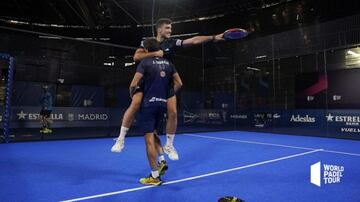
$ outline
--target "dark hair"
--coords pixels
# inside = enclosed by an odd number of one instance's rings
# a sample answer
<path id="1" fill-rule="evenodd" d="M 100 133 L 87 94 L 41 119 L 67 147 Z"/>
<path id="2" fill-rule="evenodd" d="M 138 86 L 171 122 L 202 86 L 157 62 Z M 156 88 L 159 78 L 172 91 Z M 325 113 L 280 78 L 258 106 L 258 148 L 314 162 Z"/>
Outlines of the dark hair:
<path id="1" fill-rule="evenodd" d="M 150 52 L 156 51 L 160 50 L 160 43 L 154 38 L 149 38 L 147 39 L 143 42 L 144 48 Z"/>
<path id="2" fill-rule="evenodd" d="M 156 30 L 162 26 L 162 25 L 167 24 L 171 24 L 172 22 L 172 20 L 168 18 L 161 18 L 159 19 L 158 19 L 155 26 Z"/>

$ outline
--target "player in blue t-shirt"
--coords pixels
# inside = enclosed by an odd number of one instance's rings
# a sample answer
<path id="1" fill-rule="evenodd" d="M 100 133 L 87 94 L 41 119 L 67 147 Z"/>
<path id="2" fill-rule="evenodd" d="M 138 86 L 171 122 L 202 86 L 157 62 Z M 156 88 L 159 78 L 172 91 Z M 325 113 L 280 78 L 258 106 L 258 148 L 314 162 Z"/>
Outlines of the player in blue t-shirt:
<path id="1" fill-rule="evenodd" d="M 164 18 L 158 20 L 156 24 L 156 28 L 157 34 L 156 39 L 160 42 L 161 50 L 151 52 L 145 51 L 143 43 L 141 43 L 140 47 L 136 51 L 134 55 L 134 61 L 138 62 L 145 58 L 158 57 L 163 57 L 171 61 L 173 55 L 175 51 L 181 48 L 204 43 L 212 41 L 215 42 L 219 41 L 223 41 L 223 33 L 217 35 L 207 36 L 197 36 L 183 40 L 179 39 L 170 38 L 172 30 L 171 20 Z M 177 118 L 176 97 L 173 91 L 168 92 L 167 105 L 167 116 L 166 131 L 167 141 L 164 147 L 165 152 L 171 160 L 178 160 L 179 158 L 178 154 L 173 144 L 174 139 L 177 126 Z M 130 126 L 134 119 L 136 113 L 139 109 L 142 98 L 142 94 L 136 94 L 132 99 L 131 104 L 124 114 L 121 127 L 119 136 L 116 143 L 112 148 L 112 152 L 121 152 L 124 146 L 124 138 L 128 131 Z"/>
<path id="2" fill-rule="evenodd" d="M 51 121 L 50 118 L 52 110 L 53 105 L 53 101 L 52 96 L 47 85 L 44 85 L 43 87 L 43 91 L 44 91 L 40 101 L 41 105 L 40 117 L 40 121 L 42 125 L 42 127 L 40 131 L 42 133 L 52 133 L 52 129 L 51 131 L 50 126 Z"/>
<path id="3" fill-rule="evenodd" d="M 169 61 L 164 58 L 157 57 L 147 58 L 141 61 L 137 68 L 135 75 L 130 85 L 130 89 L 137 89 L 141 80 L 141 85 L 142 91 L 137 93 L 143 93 L 140 111 L 140 124 L 142 132 L 145 134 L 146 149 L 149 162 L 151 169 L 151 173 L 149 177 L 141 178 L 140 181 L 142 184 L 153 185 L 160 185 L 162 182 L 160 178 L 159 168 L 156 159 L 158 153 L 164 159 L 160 140 L 156 134 L 154 134 L 154 130 L 157 129 L 159 123 L 166 113 L 167 101 L 169 90 L 169 88 L 174 88 L 173 82 L 180 79 L 180 78 L 175 68 Z M 160 43 L 155 39 L 148 39 L 144 41 L 144 46 L 146 51 L 153 52 L 160 49 Z M 174 91 L 178 90 L 176 86 Z M 133 92 L 137 91 L 131 90 Z"/>

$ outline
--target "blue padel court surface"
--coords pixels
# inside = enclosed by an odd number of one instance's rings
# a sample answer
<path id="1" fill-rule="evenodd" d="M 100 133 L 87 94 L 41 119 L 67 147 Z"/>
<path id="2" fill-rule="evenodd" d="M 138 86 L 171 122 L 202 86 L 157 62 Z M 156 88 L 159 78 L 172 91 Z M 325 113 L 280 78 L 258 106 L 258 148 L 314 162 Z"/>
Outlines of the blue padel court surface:
<path id="1" fill-rule="evenodd" d="M 149 175 L 150 170 L 146 156 L 145 145 L 143 137 L 126 137 L 124 151 L 120 153 L 111 153 L 110 149 L 114 142 L 112 138 L 98 139 L 13 143 L 0 145 L 0 201 L 8 202 L 27 201 L 37 202 L 44 201 L 122 201 L 126 202 L 130 201 L 205 202 L 215 202 L 223 196 L 235 196 L 247 202 L 282 201 L 320 201 L 332 202 L 339 201 L 356 202 L 360 201 L 360 142 L 348 140 L 249 132 L 233 131 L 222 132 L 179 134 L 175 137 L 175 146 L 181 158 L 177 161 L 167 160 L 169 169 L 161 179 L 165 182 L 160 186 L 145 186 L 139 183 L 140 178 Z M 316 185 L 310 181 L 312 175 L 320 175 L 320 184 Z M 320 162 L 320 172 L 311 172 L 311 166 Z M 161 141 L 165 141 L 164 135 Z"/>

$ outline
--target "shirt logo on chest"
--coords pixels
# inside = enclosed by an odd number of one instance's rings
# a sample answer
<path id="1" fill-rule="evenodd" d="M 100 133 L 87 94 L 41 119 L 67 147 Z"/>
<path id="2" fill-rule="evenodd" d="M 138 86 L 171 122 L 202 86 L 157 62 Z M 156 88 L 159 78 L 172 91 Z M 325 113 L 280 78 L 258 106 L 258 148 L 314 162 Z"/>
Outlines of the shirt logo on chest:
<path id="1" fill-rule="evenodd" d="M 165 77 L 166 75 L 165 71 L 160 71 L 160 75 L 161 77 Z"/>

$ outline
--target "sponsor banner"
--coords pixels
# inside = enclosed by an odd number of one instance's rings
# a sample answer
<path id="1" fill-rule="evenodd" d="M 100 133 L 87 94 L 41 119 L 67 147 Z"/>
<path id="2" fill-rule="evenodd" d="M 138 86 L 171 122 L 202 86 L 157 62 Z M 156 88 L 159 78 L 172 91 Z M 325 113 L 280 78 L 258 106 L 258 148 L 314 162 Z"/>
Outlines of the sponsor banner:
<path id="1" fill-rule="evenodd" d="M 298 127 L 303 128 L 301 127 L 308 128 L 317 128 L 322 129 L 325 127 L 324 114 L 325 114 L 323 110 L 289 110 L 283 112 L 283 117 L 282 121 L 284 121 L 283 125 L 287 125 L 291 127 Z"/>
<path id="2" fill-rule="evenodd" d="M 249 118 L 249 114 L 244 114 L 246 113 L 242 114 L 240 113 L 238 114 L 232 114 L 230 115 L 230 119 L 237 120 L 248 120 Z"/>
<path id="3" fill-rule="evenodd" d="M 316 124 L 321 124 L 321 126 L 324 126 L 324 121 L 322 117 L 324 114 L 324 110 L 288 110 L 284 111 L 276 110 L 272 111 L 268 110 L 268 111 L 264 110 L 260 111 L 260 110 L 254 111 L 247 111 L 239 112 L 230 115 L 230 120 L 236 120 L 236 123 L 242 126 L 251 126 L 257 128 L 285 127 L 296 127 L 305 128 L 309 127 L 312 128 L 316 128 L 320 126 Z"/>
<path id="4" fill-rule="evenodd" d="M 261 127 L 261 122 L 264 122 L 264 127 L 280 127 L 278 126 L 284 125 L 284 116 L 287 114 L 285 114 L 281 111 L 272 111 L 274 112 L 269 111 L 267 112 L 260 113 L 258 112 L 254 113 L 254 126 L 258 128 Z M 263 119 L 265 121 L 260 121 Z"/>
<path id="5" fill-rule="evenodd" d="M 287 128 L 290 130 L 296 130 L 298 129 L 306 135 L 313 135 L 314 131 L 321 132 L 315 134 L 320 135 L 334 137 L 345 138 L 360 139 L 360 110 L 284 110 L 274 114 L 279 114 L 280 118 L 277 119 L 273 118 L 277 116 L 273 115 L 273 116 L 271 121 L 267 120 L 267 122 L 272 122 L 274 128 Z M 305 133 L 309 130 L 309 134 Z"/>
<path id="6" fill-rule="evenodd" d="M 241 111 L 234 113 L 230 114 L 229 119 L 233 121 L 236 121 L 237 124 L 243 125 L 254 126 L 259 125 L 270 126 L 272 125 L 272 122 L 279 120 L 281 116 L 280 114 L 282 114 L 280 112 L 260 111 Z"/>
<path id="7" fill-rule="evenodd" d="M 253 111 L 252 114 L 252 126 L 256 127 L 257 128 L 269 128 L 273 127 L 274 114 L 276 114 L 276 118 L 277 117 L 280 115 L 277 113 L 273 113 L 272 111 L 264 110 L 260 111 Z"/>
<path id="8" fill-rule="evenodd" d="M 353 138 L 360 139 L 360 110 L 327 110 L 326 113 L 325 117 L 324 117 L 328 127 L 329 132 L 329 136 L 344 137 L 348 137 Z"/>
<path id="9" fill-rule="evenodd" d="M 110 121 L 111 117 L 108 108 L 62 108 L 54 108 L 50 116 L 52 123 L 52 127 L 56 128 L 59 127 L 94 127 L 109 126 Z M 10 128 L 35 128 L 39 127 L 40 123 L 40 112 L 41 108 L 33 107 L 12 107 L 11 120 Z"/>
<path id="10" fill-rule="evenodd" d="M 241 127 L 244 126 L 248 126 L 258 128 L 268 128 L 273 126 L 273 123 L 279 120 L 281 116 L 281 113 L 277 111 L 261 110 L 255 110 L 251 111 L 240 111 L 236 113 L 230 115 L 230 120 L 236 121 L 236 125 Z"/>
<path id="11" fill-rule="evenodd" d="M 228 112 L 225 110 L 192 110 L 186 111 L 184 110 L 180 115 L 180 123 L 185 124 L 183 125 L 196 124 L 204 124 L 217 125 L 221 125 L 225 124 L 229 122 Z"/>
<path id="12" fill-rule="evenodd" d="M 316 117 L 314 116 L 308 115 L 302 116 L 298 114 L 294 115 L 295 114 L 292 114 L 290 120 L 291 123 L 315 123 L 316 121 Z"/>
<path id="13" fill-rule="evenodd" d="M 233 112 L 219 109 L 220 110 L 191 110 L 178 112 L 178 120 L 179 126 L 191 126 L 195 124 L 226 127 L 229 126 L 248 127 L 263 128 L 272 128 L 287 129 L 283 131 L 286 135 L 288 129 L 290 135 L 295 131 L 308 135 L 320 134 L 325 136 L 345 138 L 360 139 L 360 110 L 291 110 L 275 111 L 265 110 Z M 56 128 L 67 127 L 100 127 L 119 126 L 123 116 L 125 109 L 121 108 L 77 108 L 55 107 L 51 115 L 52 122 L 52 127 Z M 36 128 L 40 127 L 40 107 L 12 107 L 10 128 Z M 3 108 L 0 108 L 0 124 L 3 128 Z M 135 120 L 133 126 L 139 124 Z"/>
<path id="14" fill-rule="evenodd" d="M 230 122 L 236 125 L 237 126 L 247 126 L 252 124 L 253 116 L 251 113 L 243 111 L 243 112 L 230 113 L 228 117 L 229 122 Z"/>
<path id="15" fill-rule="evenodd" d="M 236 120 L 237 126 L 248 126 L 258 128 L 287 128 L 289 131 L 292 128 L 303 128 L 306 132 L 306 129 L 317 130 L 323 130 L 326 125 L 324 118 L 323 118 L 325 114 L 324 110 L 270 110 L 254 110 L 252 111 L 248 111 L 238 112 L 235 114 L 231 114 L 230 117 L 231 120 Z"/>
<path id="16" fill-rule="evenodd" d="M 52 122 L 52 128 L 71 127 L 98 127 L 119 126 L 121 122 L 125 109 L 119 108 L 77 108 L 55 107 L 50 115 Z M 203 124 L 214 125 L 224 125 L 230 122 L 230 116 L 228 112 L 224 110 L 195 110 L 193 111 L 185 111 L 179 114 L 179 125 Z M 40 107 L 12 107 L 11 120 L 10 128 L 36 128 L 40 127 Z M 137 126 L 136 118 L 133 125 Z"/>

